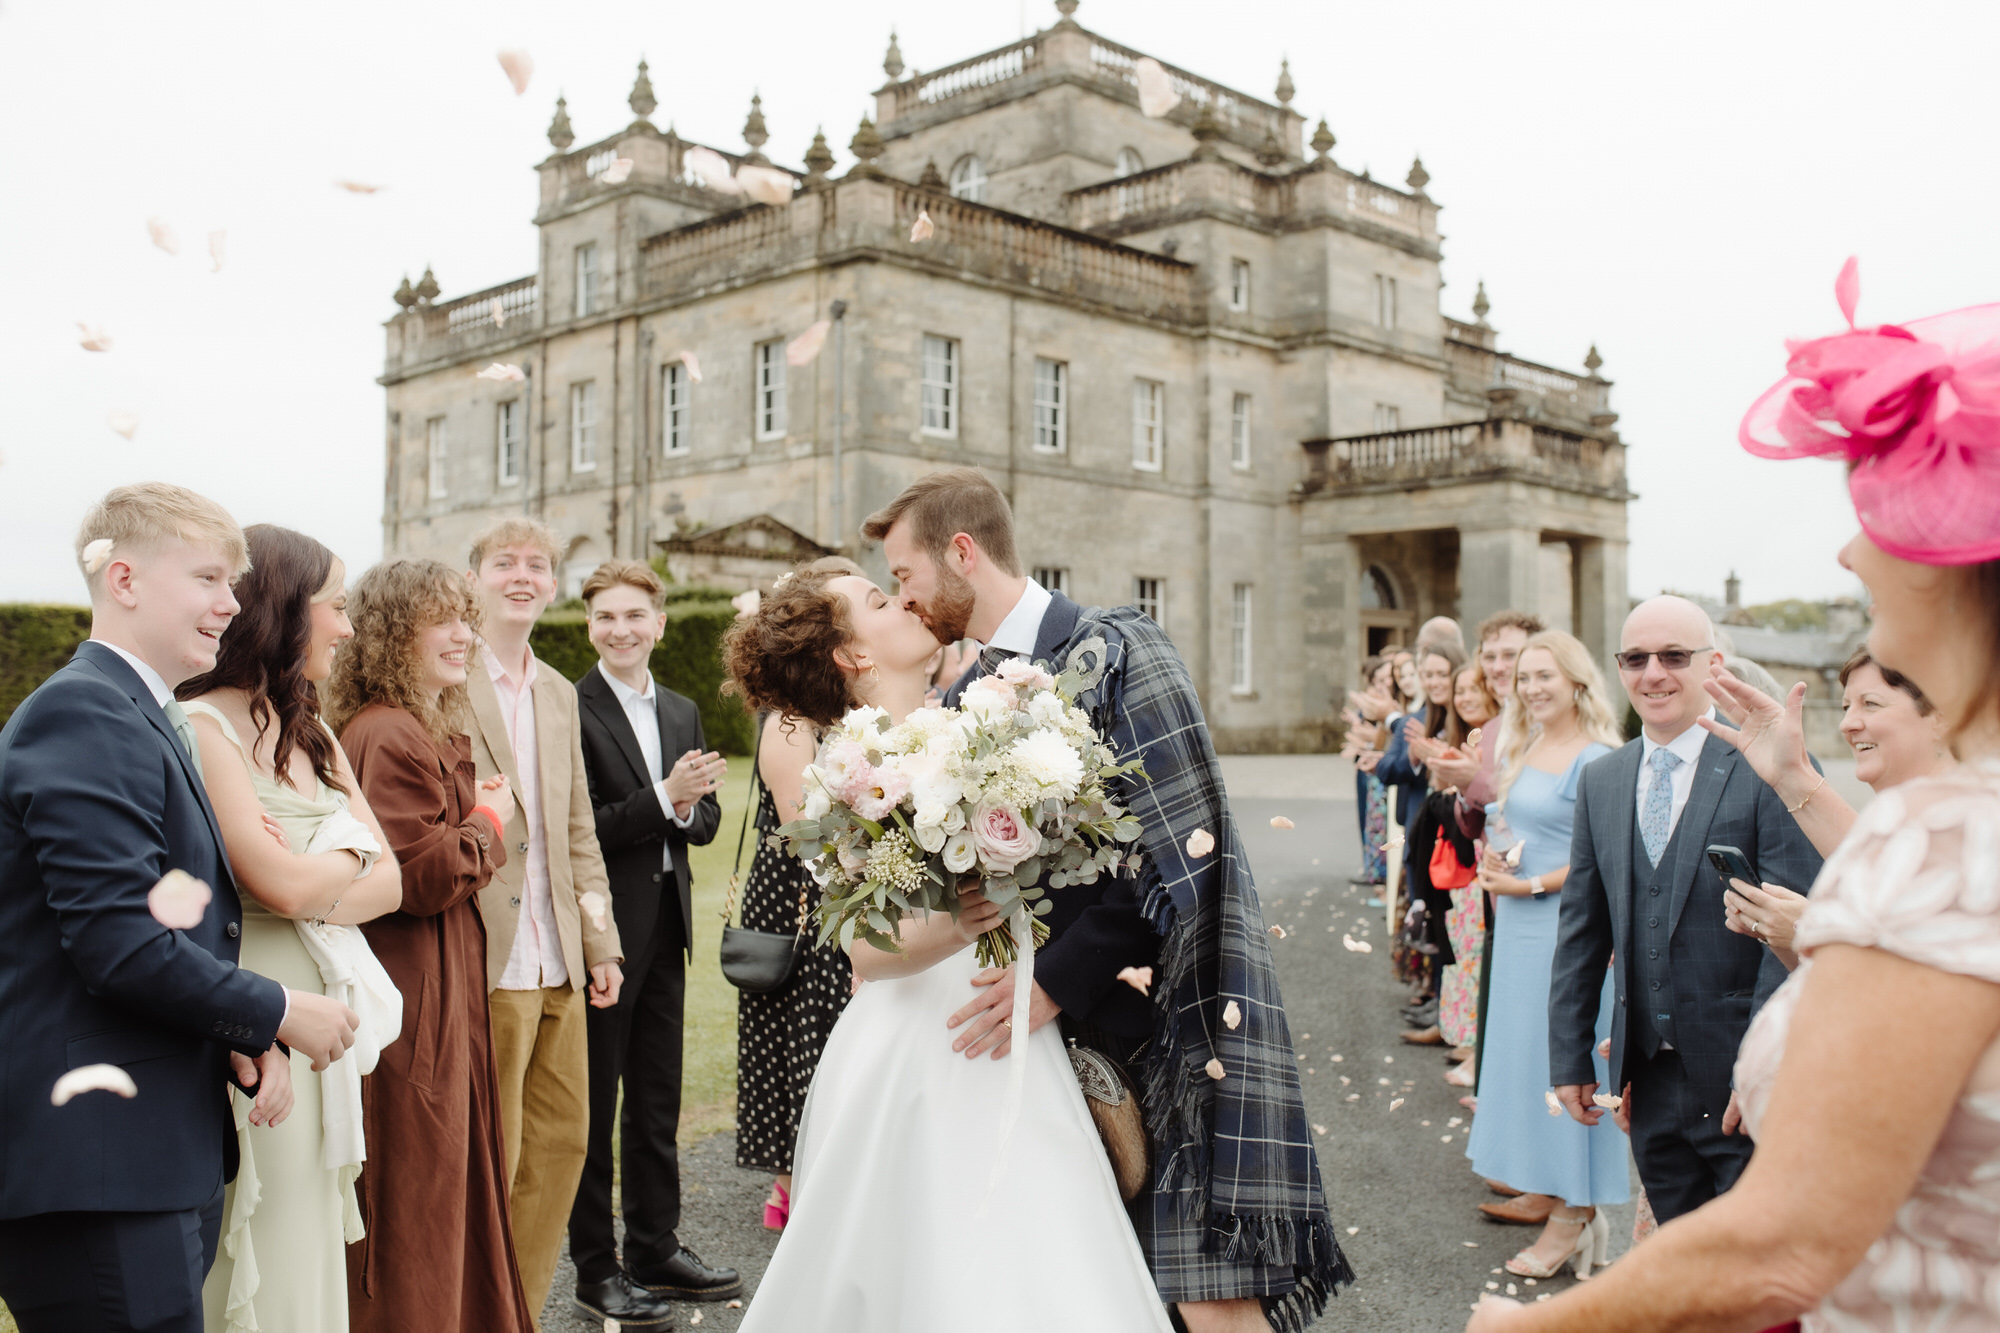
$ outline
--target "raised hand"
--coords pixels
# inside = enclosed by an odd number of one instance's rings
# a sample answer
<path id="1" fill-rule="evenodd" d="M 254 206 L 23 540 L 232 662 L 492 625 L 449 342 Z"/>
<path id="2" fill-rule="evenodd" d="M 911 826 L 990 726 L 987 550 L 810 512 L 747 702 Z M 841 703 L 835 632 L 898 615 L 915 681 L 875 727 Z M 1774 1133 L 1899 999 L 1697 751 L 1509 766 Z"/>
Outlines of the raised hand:
<path id="1" fill-rule="evenodd" d="M 1794 685 L 1783 703 L 1774 700 L 1727 671 L 1717 660 L 1703 686 L 1719 707 L 1742 720 L 1741 727 L 1731 728 L 1717 720 L 1701 718 L 1698 725 L 1737 748 L 1760 778 L 1775 788 L 1783 778 L 1810 767 L 1803 732 L 1803 702 L 1808 689 L 1804 682 Z"/>
<path id="2" fill-rule="evenodd" d="M 727 772 L 727 762 L 719 753 L 690 750 L 680 757 L 663 783 L 667 797 L 684 819 L 694 803 L 716 789 Z"/>

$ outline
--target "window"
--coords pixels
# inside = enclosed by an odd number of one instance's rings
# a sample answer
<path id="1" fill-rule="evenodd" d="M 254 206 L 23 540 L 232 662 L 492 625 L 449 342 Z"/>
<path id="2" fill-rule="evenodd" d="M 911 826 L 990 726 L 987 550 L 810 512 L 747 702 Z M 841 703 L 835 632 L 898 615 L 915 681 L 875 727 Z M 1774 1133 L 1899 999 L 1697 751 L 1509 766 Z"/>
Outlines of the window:
<path id="1" fill-rule="evenodd" d="M 987 176 L 978 157 L 969 155 L 960 159 L 953 167 L 950 175 L 949 188 L 953 197 L 976 203 L 986 203 L 987 191 Z"/>
<path id="2" fill-rule="evenodd" d="M 1139 577 L 1134 579 L 1134 606 L 1164 628 L 1164 579 Z"/>
<path id="3" fill-rule="evenodd" d="M 674 456 L 687 454 L 691 449 L 691 386 L 685 365 L 678 360 L 662 366 L 661 381 L 662 440 L 664 454 Z"/>
<path id="4" fill-rule="evenodd" d="M 570 394 L 570 418 L 571 464 L 573 472 L 593 471 L 597 465 L 597 394 L 594 380 L 571 385 Z"/>
<path id="5" fill-rule="evenodd" d="M 1373 414 L 1375 432 L 1380 433 L 1394 432 L 1400 430 L 1400 409 L 1395 405 L 1376 403 Z"/>
<path id="6" fill-rule="evenodd" d="M 1371 565 L 1363 573 L 1360 592 L 1360 607 L 1365 610 L 1374 609 L 1394 610 L 1399 606 L 1394 586 L 1388 575 L 1380 567 Z"/>
<path id="7" fill-rule="evenodd" d="M 755 349 L 754 366 L 756 392 L 754 407 L 755 433 L 758 440 L 782 439 L 787 433 L 786 377 L 785 341 L 780 339 L 758 344 Z"/>
<path id="8" fill-rule="evenodd" d="M 447 494 L 447 436 L 445 418 L 430 418 L 426 424 L 426 432 L 428 467 L 428 491 L 431 499 L 444 498 Z"/>
<path id="9" fill-rule="evenodd" d="M 1234 311 L 1248 311 L 1250 298 L 1250 264 L 1246 260 L 1232 259 L 1230 266 L 1229 308 Z"/>
<path id="10" fill-rule="evenodd" d="M 1033 580 L 1051 593 L 1068 593 L 1068 570 L 1063 567 L 1041 566 L 1032 568 Z"/>
<path id="11" fill-rule="evenodd" d="M 518 399 L 498 404 L 496 426 L 497 464 L 497 481 L 501 486 L 520 482 L 524 448 L 524 404 Z"/>
<path id="12" fill-rule="evenodd" d="M 957 373 L 960 345 L 958 340 L 932 335 L 924 335 L 922 351 L 922 429 L 925 434 L 952 437 L 957 435 L 958 413 Z"/>
<path id="13" fill-rule="evenodd" d="M 1252 629 L 1253 585 L 1239 582 L 1232 587 L 1231 618 L 1231 692 L 1242 694 L 1252 693 Z"/>
<path id="14" fill-rule="evenodd" d="M 1121 178 L 1139 173 L 1144 170 L 1143 158 L 1136 149 L 1128 146 L 1120 149 L 1116 156 L 1114 172 L 1116 177 Z"/>
<path id="15" fill-rule="evenodd" d="M 1035 365 L 1034 388 L 1034 449 L 1045 452 L 1060 453 L 1066 450 L 1066 421 L 1067 363 L 1060 361 L 1037 358 Z"/>
<path id="16" fill-rule="evenodd" d="M 594 313 L 599 307 L 598 293 L 599 271 L 596 245 L 592 243 L 577 247 L 575 253 L 575 316 L 580 318 Z"/>
<path id="17" fill-rule="evenodd" d="M 1385 329 L 1395 329 L 1397 325 L 1397 284 L 1393 277 L 1378 274 L 1375 278 L 1377 301 L 1377 311 L 1376 324 Z"/>
<path id="18" fill-rule="evenodd" d="M 1230 424 L 1231 464 L 1238 469 L 1249 469 L 1252 465 L 1251 442 L 1251 396 L 1243 392 L 1233 395 Z"/>
<path id="19" fill-rule="evenodd" d="M 1163 456 L 1163 402 L 1164 386 L 1159 382 L 1141 379 L 1133 381 L 1132 427 L 1133 466 L 1139 470 L 1161 471 Z"/>

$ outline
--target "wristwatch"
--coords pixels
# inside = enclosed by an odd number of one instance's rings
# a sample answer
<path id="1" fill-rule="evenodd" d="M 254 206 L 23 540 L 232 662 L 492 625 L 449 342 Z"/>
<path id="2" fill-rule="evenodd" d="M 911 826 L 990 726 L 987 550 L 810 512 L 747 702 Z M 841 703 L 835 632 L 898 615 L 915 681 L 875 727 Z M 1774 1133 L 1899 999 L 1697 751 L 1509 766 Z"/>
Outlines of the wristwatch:
<path id="1" fill-rule="evenodd" d="M 1548 888 L 1541 875 L 1536 875 L 1528 881 L 1532 896 L 1540 896 L 1546 893 Z"/>

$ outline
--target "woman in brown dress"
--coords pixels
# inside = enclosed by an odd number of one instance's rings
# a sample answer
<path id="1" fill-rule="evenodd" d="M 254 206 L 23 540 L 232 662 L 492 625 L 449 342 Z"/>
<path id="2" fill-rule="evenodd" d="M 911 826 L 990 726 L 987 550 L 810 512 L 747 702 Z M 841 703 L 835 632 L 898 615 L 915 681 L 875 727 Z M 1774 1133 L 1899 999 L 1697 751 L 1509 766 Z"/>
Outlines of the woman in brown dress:
<path id="1" fill-rule="evenodd" d="M 485 934 L 474 897 L 506 859 L 500 835 L 515 801 L 503 775 L 478 787 L 467 733 L 466 671 L 477 615 L 463 578 L 434 560 L 400 560 L 379 565 L 360 578 L 348 602 L 356 635 L 338 650 L 325 710 L 404 873 L 402 908 L 365 924 L 364 935 L 404 996 L 404 1030 L 363 1083 L 363 1114 L 369 1157 L 358 1184 L 366 1238 L 347 1249 L 351 1327 L 358 1333 L 404 1333 L 413 1329 L 530 1333 L 534 1329 L 513 1251 L 487 1002 Z"/>

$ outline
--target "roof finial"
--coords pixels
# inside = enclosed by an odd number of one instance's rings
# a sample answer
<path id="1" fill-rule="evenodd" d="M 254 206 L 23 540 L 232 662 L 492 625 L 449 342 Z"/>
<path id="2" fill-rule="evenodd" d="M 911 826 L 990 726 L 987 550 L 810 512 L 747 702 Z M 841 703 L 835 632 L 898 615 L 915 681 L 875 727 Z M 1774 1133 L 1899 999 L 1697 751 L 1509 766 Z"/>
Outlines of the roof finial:
<path id="1" fill-rule="evenodd" d="M 835 160 L 825 138 L 822 127 L 818 127 L 811 145 L 804 158 L 808 173 L 806 180 L 806 188 L 815 188 L 825 183 Z"/>
<path id="2" fill-rule="evenodd" d="M 948 184 L 941 172 L 934 158 L 928 160 L 918 182 L 921 187 L 942 191 L 949 189 Z"/>
<path id="3" fill-rule="evenodd" d="M 1078 7 L 1079 0 L 1055 0 L 1057 9 L 1061 15 L 1059 25 L 1063 23 L 1074 23 L 1073 15 Z"/>
<path id="4" fill-rule="evenodd" d="M 1431 178 L 1422 164 L 1420 154 L 1414 160 L 1406 179 L 1408 185 L 1419 197 L 1425 197 L 1425 189 Z"/>
<path id="5" fill-rule="evenodd" d="M 646 120 L 658 106 L 650 80 L 647 62 L 642 58 L 638 66 L 637 76 L 628 100 L 630 106 L 639 120 Z"/>
<path id="6" fill-rule="evenodd" d="M 1490 302 L 1485 291 L 1482 278 L 1478 281 L 1475 296 L 1471 307 L 1477 323 L 1480 327 L 1488 327 L 1487 315 L 1491 308 Z"/>
<path id="7" fill-rule="evenodd" d="M 1335 136 L 1331 131 L 1325 118 L 1322 116 L 1309 144 L 1315 151 L 1317 161 L 1325 162 L 1330 161 L 1329 155 L 1336 142 Z"/>
<path id="8" fill-rule="evenodd" d="M 753 92 L 751 107 L 742 132 L 742 137 L 752 150 L 744 156 L 744 161 L 761 165 L 769 161 L 760 149 L 769 139 L 765 119 L 762 112 L 760 94 Z"/>
<path id="9" fill-rule="evenodd" d="M 420 302 L 427 305 L 439 295 L 441 290 L 434 276 L 431 266 L 427 263 L 425 271 L 413 292 Z"/>
<path id="10" fill-rule="evenodd" d="M 1276 85 L 1275 94 L 1279 104 L 1288 105 L 1295 95 L 1296 89 L 1289 72 L 1289 60 L 1281 58 L 1281 72 Z"/>
<path id="11" fill-rule="evenodd" d="M 900 80 L 905 67 L 902 55 L 899 48 L 896 31 L 892 28 L 889 45 L 883 63 L 883 67 L 888 77 L 892 82 Z"/>
<path id="12" fill-rule="evenodd" d="M 406 312 L 417 303 L 417 297 L 405 272 L 399 286 L 393 294 L 393 300 Z"/>
<path id="13" fill-rule="evenodd" d="M 567 151 L 576 139 L 566 109 L 566 99 L 559 94 L 555 115 L 546 134 L 552 145 L 558 152 Z"/>
<path id="14" fill-rule="evenodd" d="M 880 170 L 874 165 L 874 160 L 884 152 L 884 144 L 872 120 L 864 115 L 849 145 L 850 151 L 858 161 L 847 176 L 857 178 L 872 178 L 881 176 Z"/>
<path id="15" fill-rule="evenodd" d="M 1198 160 L 1209 160 L 1220 156 L 1215 144 L 1223 135 L 1223 129 L 1215 118 L 1212 98 L 1199 102 L 1198 112 L 1190 132 L 1198 143 L 1193 157 Z"/>
<path id="16" fill-rule="evenodd" d="M 1583 364 L 1590 377 L 1594 379 L 1599 378 L 1598 373 L 1604 363 L 1593 341 L 1583 362 Z"/>
<path id="17" fill-rule="evenodd" d="M 1273 129 L 1269 127 L 1256 153 L 1257 161 L 1267 168 L 1274 168 L 1283 164 L 1286 159 L 1286 153 Z"/>

